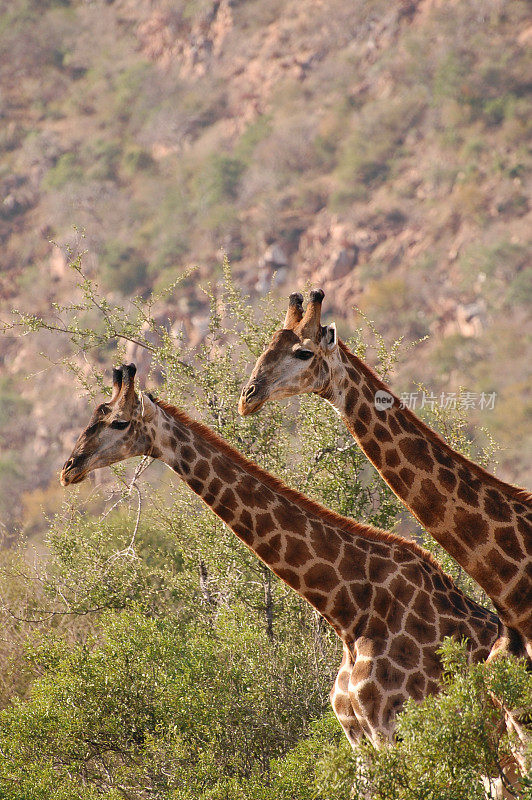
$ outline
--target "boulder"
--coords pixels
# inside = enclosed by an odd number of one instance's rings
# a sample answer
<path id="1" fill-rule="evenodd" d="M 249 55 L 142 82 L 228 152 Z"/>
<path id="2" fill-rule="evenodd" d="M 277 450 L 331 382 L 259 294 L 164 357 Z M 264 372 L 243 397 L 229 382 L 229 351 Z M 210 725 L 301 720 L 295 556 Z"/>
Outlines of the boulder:
<path id="1" fill-rule="evenodd" d="M 263 255 L 263 263 L 275 269 L 278 267 L 286 267 L 288 264 L 288 258 L 282 246 L 277 243 L 272 243 L 265 251 Z"/>
<path id="2" fill-rule="evenodd" d="M 357 262 L 357 252 L 356 248 L 343 248 L 334 252 L 333 251 L 330 267 L 328 271 L 330 280 L 337 280 L 348 275 Z"/>

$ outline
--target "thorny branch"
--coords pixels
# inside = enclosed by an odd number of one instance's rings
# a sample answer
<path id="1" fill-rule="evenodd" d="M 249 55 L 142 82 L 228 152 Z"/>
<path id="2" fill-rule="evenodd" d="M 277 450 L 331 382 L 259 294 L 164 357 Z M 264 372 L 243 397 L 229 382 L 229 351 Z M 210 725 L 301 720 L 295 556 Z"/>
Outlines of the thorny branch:
<path id="1" fill-rule="evenodd" d="M 75 324 L 70 325 L 63 320 L 59 312 L 67 310 L 87 310 L 87 305 L 61 307 L 54 305 L 60 325 L 47 322 L 35 314 L 26 314 L 17 310 L 13 310 L 13 314 L 18 317 L 18 321 L 8 321 L 0 320 L 0 330 L 4 333 L 11 330 L 22 328 L 22 335 L 26 335 L 31 332 L 40 328 L 68 335 L 72 342 L 78 343 L 90 341 L 89 345 L 84 344 L 82 349 L 94 349 L 105 344 L 112 339 L 120 339 L 136 345 L 154 354 L 158 351 L 157 347 L 146 340 L 124 332 L 120 330 L 105 301 L 100 301 L 94 290 L 93 284 L 83 271 L 80 265 L 80 259 L 83 254 L 79 254 L 75 259 L 71 260 L 70 265 L 79 275 L 82 280 L 82 289 L 86 303 L 92 305 L 101 316 L 104 321 L 106 329 L 104 334 L 99 334 L 92 329 L 80 328 Z M 155 323 L 151 316 L 151 301 L 149 305 L 149 314 L 145 313 L 140 304 L 130 301 L 131 305 L 137 310 L 143 320 L 154 327 Z M 193 367 L 180 359 L 176 359 L 176 363 L 189 375 L 194 375 Z M 178 278 L 176 285 L 182 278 Z"/>
<path id="2" fill-rule="evenodd" d="M 134 545 L 140 522 L 142 503 L 142 496 L 140 490 L 137 485 L 137 481 L 141 474 L 153 463 L 153 459 L 148 456 L 143 456 L 136 468 L 135 472 L 128 486 L 123 479 L 120 479 L 126 487 L 126 492 L 102 515 L 101 520 L 105 519 L 124 499 L 131 496 L 132 491 L 135 490 L 138 496 L 138 502 L 136 522 L 134 528 L 130 541 L 127 547 L 120 551 L 118 551 L 107 561 L 111 562 L 120 557 L 130 556 L 136 559 L 138 557 L 134 549 Z"/>
<path id="3" fill-rule="evenodd" d="M 136 491 L 138 497 L 137 512 L 134 528 L 129 543 L 125 548 L 114 553 L 105 563 L 110 564 L 121 558 L 127 558 L 138 559 L 135 549 L 135 541 L 139 528 L 142 510 L 142 494 L 137 484 L 138 477 L 154 462 L 150 456 L 144 456 L 139 463 L 129 484 L 121 479 L 127 489 L 116 502 L 102 515 L 101 520 L 105 519 L 122 501 L 131 496 L 132 492 Z M 2 603 L 3 610 L 12 618 L 19 622 L 35 624 L 41 624 L 55 617 L 70 615 L 77 615 L 82 616 L 104 610 L 106 606 L 99 606 L 86 609 L 79 608 L 71 609 L 69 601 L 59 587 L 57 591 L 67 608 L 62 610 L 44 609 L 36 609 L 35 613 L 38 617 L 27 617 L 16 615 L 6 603 Z"/>
<path id="4" fill-rule="evenodd" d="M 349 443 L 342 447 L 329 446 L 321 448 L 315 452 L 312 462 L 312 465 L 307 472 L 305 479 L 305 485 L 308 485 L 318 466 L 325 457 L 329 455 L 341 455 L 357 449 L 356 443 Z"/>

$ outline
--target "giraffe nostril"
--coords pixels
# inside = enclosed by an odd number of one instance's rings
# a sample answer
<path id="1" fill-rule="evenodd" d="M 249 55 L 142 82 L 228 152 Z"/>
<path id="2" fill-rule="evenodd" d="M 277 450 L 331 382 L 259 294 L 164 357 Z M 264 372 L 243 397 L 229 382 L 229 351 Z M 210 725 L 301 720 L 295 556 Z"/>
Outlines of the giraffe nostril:
<path id="1" fill-rule="evenodd" d="M 248 399 L 253 396 L 256 392 L 256 386 L 257 385 L 253 384 L 252 385 L 246 388 L 243 392 L 244 398 Z"/>
<path id="2" fill-rule="evenodd" d="M 66 472 L 70 470 L 80 466 L 83 462 L 86 456 L 80 455 L 78 456 L 74 456 L 69 459 L 65 464 L 62 471 Z"/>

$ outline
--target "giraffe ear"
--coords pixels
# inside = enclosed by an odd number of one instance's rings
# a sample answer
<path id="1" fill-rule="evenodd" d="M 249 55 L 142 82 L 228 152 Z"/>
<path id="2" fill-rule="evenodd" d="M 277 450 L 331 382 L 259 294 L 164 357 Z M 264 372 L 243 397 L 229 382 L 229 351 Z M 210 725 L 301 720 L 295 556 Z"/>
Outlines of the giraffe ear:
<path id="1" fill-rule="evenodd" d="M 323 349 L 327 352 L 332 352 L 337 346 L 337 332 L 335 323 L 329 324 L 331 325 L 323 326 L 322 330 L 322 334 L 321 343 Z"/>
<path id="2" fill-rule="evenodd" d="M 141 416 L 144 420 L 148 421 L 155 416 L 155 407 L 156 405 L 152 397 L 149 393 L 141 392 L 140 395 Z"/>

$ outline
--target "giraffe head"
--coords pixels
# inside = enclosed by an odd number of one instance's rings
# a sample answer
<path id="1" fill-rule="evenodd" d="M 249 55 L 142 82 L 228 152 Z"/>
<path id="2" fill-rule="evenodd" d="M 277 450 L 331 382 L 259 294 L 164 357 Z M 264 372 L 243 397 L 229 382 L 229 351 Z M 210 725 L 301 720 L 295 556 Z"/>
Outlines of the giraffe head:
<path id="1" fill-rule="evenodd" d="M 330 381 L 330 365 L 337 352 L 337 337 L 335 325 L 321 326 L 321 304 L 325 293 L 319 289 L 311 291 L 309 301 L 305 311 L 303 309 L 303 296 L 298 293 L 291 294 L 283 328 L 274 334 L 271 341 L 256 363 L 249 380 L 243 388 L 239 402 L 239 413 L 244 416 L 258 411 L 266 401 L 311 392 L 325 395 Z"/>
<path id="2" fill-rule="evenodd" d="M 131 457 L 149 453 L 152 446 L 149 422 L 154 415 L 154 405 L 148 395 L 138 396 L 134 388 L 135 364 L 129 364 L 113 370 L 113 393 L 110 400 L 99 405 L 95 410 L 87 426 L 79 436 L 71 455 L 64 465 L 60 477 L 63 486 L 81 482 L 94 469 L 104 467 Z"/>

